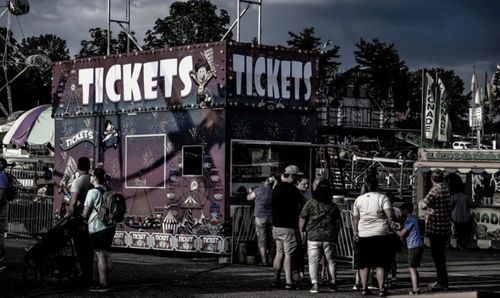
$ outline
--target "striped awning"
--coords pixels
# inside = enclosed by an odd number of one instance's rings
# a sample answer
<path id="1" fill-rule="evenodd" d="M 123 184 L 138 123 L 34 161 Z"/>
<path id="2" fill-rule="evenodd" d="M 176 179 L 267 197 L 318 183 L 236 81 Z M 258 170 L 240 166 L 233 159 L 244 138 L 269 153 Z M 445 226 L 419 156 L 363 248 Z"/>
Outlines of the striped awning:
<path id="1" fill-rule="evenodd" d="M 440 169 L 446 172 L 451 173 L 460 173 L 464 174 L 469 173 L 485 173 L 492 174 L 500 172 L 500 162 L 469 161 L 418 161 L 414 163 L 414 170 L 421 172 L 425 172 L 430 171 L 436 169 Z"/>

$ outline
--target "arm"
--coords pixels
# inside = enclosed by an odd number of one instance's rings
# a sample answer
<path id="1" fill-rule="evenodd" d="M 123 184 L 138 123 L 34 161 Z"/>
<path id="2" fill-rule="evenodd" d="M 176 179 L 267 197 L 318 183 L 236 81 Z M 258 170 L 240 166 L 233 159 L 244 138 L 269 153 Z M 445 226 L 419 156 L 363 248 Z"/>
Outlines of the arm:
<path id="1" fill-rule="evenodd" d="M 399 237 L 403 237 L 409 232 L 405 229 L 401 229 L 403 230 L 398 230 L 394 231 Z"/>
<path id="2" fill-rule="evenodd" d="M 72 215 L 76 207 L 77 201 L 77 192 L 72 192 L 72 193 L 68 208 L 67 207 L 67 212 L 65 216 L 66 217 L 68 217 Z"/>
<path id="3" fill-rule="evenodd" d="M 248 201 L 251 201 L 255 199 L 256 197 L 255 191 L 254 190 L 252 191 L 248 194 L 246 198 L 247 198 Z"/>
<path id="4" fill-rule="evenodd" d="M 83 216 L 84 219 L 88 219 L 88 217 L 89 217 L 92 210 L 92 208 L 90 207 L 85 206 L 83 212 L 82 216 Z"/>
<path id="5" fill-rule="evenodd" d="M 385 207 L 384 212 L 387 218 L 388 224 L 391 230 L 394 231 L 398 230 L 400 228 L 400 224 L 395 221 L 394 222 L 393 211 L 392 207 L 390 208 L 386 208 Z"/>
<path id="6" fill-rule="evenodd" d="M 359 237 L 359 233 L 358 226 L 360 219 L 359 215 L 354 215 L 356 216 L 353 216 L 352 226 L 353 232 L 353 237 L 355 241 L 358 241 Z"/>
<path id="7" fill-rule="evenodd" d="M 306 222 L 305 218 L 300 217 L 299 220 L 299 230 L 301 234 L 306 232 L 305 231 L 305 229 L 304 231 L 306 223 Z"/>

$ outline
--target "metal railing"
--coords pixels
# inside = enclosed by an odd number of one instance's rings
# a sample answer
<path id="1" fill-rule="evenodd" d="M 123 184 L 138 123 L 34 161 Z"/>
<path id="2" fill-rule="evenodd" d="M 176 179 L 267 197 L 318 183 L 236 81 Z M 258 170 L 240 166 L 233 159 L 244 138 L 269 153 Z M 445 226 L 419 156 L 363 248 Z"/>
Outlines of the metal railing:
<path id="1" fill-rule="evenodd" d="M 17 198 L 9 203 L 8 216 L 8 222 L 7 233 L 11 235 L 30 237 L 45 233 L 53 226 L 53 197 L 49 196 L 25 193 L 18 193 Z"/>
<path id="2" fill-rule="evenodd" d="M 250 241 L 257 241 L 256 236 L 253 217 L 253 209 L 248 206 L 236 207 L 232 219 L 231 256 L 231 261 L 232 263 L 236 253 L 241 254 L 245 244 Z M 339 236 L 336 257 L 337 261 L 344 261 L 353 264 L 354 256 L 354 247 L 352 227 L 352 212 L 347 210 L 341 210 L 341 228 L 339 232 Z"/>

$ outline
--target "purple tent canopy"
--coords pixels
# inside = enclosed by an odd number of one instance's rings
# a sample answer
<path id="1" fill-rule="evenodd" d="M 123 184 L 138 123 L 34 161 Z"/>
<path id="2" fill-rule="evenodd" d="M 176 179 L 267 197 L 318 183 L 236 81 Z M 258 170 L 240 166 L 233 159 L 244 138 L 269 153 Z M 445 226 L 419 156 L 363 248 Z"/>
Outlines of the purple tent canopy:
<path id="1" fill-rule="evenodd" d="M 19 146 L 23 146 L 25 145 L 33 125 L 41 113 L 52 106 L 49 105 L 43 105 L 32 109 L 28 111 L 24 114 L 18 119 L 16 121 L 5 137 L 3 142 L 8 144 L 9 143 Z"/>

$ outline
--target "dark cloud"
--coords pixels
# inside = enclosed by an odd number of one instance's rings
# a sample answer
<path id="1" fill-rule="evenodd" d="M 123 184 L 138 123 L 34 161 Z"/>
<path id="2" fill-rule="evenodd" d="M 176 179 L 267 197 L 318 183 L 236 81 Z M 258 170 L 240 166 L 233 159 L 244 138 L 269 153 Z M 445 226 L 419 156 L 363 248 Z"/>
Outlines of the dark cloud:
<path id="1" fill-rule="evenodd" d="M 350 67 L 354 64 L 353 54 L 354 44 L 362 38 L 368 39 L 377 38 L 384 42 L 394 43 L 402 58 L 411 68 L 428 67 L 441 67 L 453 69 L 469 84 L 472 66 L 476 65 L 479 72 L 487 71 L 492 72 L 500 61 L 500 36 L 498 11 L 500 11 L 500 1 L 494 0 L 376 0 L 264 0 L 263 13 L 263 43 L 272 45 L 279 44 L 285 46 L 289 31 L 297 33 L 305 27 L 315 27 L 318 36 L 322 37 L 324 41 L 331 39 L 341 47 L 341 60 L 343 70 Z M 78 53 L 81 39 L 88 39 L 88 29 L 99 26 L 106 27 L 106 1 L 100 0 L 31 0 L 32 12 L 26 16 L 19 16 L 25 36 L 53 33 L 67 40 L 72 54 Z M 170 4 L 174 1 L 156 0 L 135 0 L 132 6 L 132 27 L 141 41 L 146 30 L 152 28 L 156 19 L 166 17 Z M 257 14 L 254 6 L 242 19 L 242 41 L 249 41 L 256 36 L 257 24 Z M 236 15 L 236 0 L 212 0 L 219 8 L 227 10 L 233 22 Z M 125 1 L 112 1 L 114 14 L 122 15 Z M 14 28 L 18 41 L 22 38 L 19 29 Z"/>

